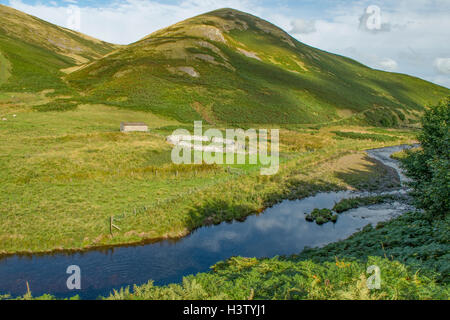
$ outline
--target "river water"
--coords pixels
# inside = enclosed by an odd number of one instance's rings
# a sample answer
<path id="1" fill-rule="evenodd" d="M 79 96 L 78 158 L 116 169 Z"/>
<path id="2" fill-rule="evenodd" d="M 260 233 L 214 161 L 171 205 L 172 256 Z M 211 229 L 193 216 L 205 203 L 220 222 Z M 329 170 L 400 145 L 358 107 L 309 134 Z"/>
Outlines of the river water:
<path id="1" fill-rule="evenodd" d="M 335 224 L 329 223 L 321 226 L 305 221 L 305 214 L 316 208 L 331 208 L 340 200 L 365 194 L 347 191 L 339 192 L 320 193 L 312 197 L 294 201 L 285 201 L 266 210 L 261 214 L 249 217 L 243 222 L 223 223 L 219 225 L 199 228 L 188 236 L 176 241 L 164 241 L 146 245 L 122 247 L 79 253 L 61 253 L 48 255 L 14 256 L 0 258 L 0 294 L 24 295 L 27 281 L 34 297 L 47 293 L 60 297 L 79 295 L 85 299 L 94 299 L 100 296 L 107 296 L 113 289 L 146 283 L 151 279 L 157 285 L 180 282 L 183 276 L 208 271 L 211 266 L 218 262 L 234 256 L 255 257 L 272 257 L 278 255 L 288 255 L 300 253 L 305 247 L 318 247 L 347 238 L 367 225 L 389 220 L 413 209 L 400 201 L 359 208 L 343 213 Z M 409 147 L 407 145 L 367 151 L 370 156 L 396 169 L 404 182 L 405 178 L 401 173 L 396 162 L 388 157 L 393 153 Z M 70 291 L 65 283 L 70 275 L 65 272 L 70 265 L 78 265 L 81 270 L 81 290 Z M 391 193 L 405 193 L 405 190 L 398 190 Z"/>

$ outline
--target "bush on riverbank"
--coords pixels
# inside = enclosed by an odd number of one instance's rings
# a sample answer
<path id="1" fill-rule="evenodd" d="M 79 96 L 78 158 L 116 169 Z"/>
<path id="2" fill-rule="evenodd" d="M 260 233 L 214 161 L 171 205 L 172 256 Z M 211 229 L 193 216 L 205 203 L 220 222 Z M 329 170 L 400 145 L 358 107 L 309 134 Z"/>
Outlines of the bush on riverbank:
<path id="1" fill-rule="evenodd" d="M 391 158 L 395 160 L 400 161 L 404 160 L 408 155 L 408 152 L 405 150 L 403 150 L 392 154 L 391 157 Z M 417 150 L 416 148 L 415 150 Z"/>
<path id="2" fill-rule="evenodd" d="M 422 120 L 422 124 L 423 128 L 418 138 L 423 149 L 413 152 L 409 152 L 407 157 L 403 161 L 403 165 L 406 171 L 406 175 L 412 179 L 410 186 L 413 190 L 412 194 L 416 200 L 416 207 L 426 210 L 432 217 L 441 218 L 447 215 L 450 211 L 450 130 L 449 126 L 450 118 L 450 96 L 438 105 L 427 110 Z"/>
<path id="3" fill-rule="evenodd" d="M 364 206 L 373 205 L 383 203 L 396 198 L 390 195 L 379 195 L 381 196 L 358 197 L 346 199 L 341 200 L 340 202 L 336 203 L 332 210 L 338 213 L 342 213 L 352 209 L 355 209 Z"/>

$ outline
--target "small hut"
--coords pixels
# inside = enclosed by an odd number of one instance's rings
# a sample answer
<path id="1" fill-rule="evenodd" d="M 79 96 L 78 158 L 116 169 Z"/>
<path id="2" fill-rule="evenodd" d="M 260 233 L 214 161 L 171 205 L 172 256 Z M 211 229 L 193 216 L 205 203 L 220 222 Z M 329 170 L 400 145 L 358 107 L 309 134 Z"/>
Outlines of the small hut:
<path id="1" fill-rule="evenodd" d="M 149 131 L 148 126 L 144 123 L 137 122 L 135 123 L 130 123 L 122 122 L 120 126 L 120 131 L 123 132 L 147 132 Z"/>

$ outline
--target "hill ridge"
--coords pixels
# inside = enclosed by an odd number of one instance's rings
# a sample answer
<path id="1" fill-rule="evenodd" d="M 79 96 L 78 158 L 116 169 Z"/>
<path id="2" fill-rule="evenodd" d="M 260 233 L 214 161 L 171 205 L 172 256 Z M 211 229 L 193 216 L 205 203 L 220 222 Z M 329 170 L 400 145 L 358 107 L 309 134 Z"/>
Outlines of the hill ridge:
<path id="1" fill-rule="evenodd" d="M 0 4 L 0 15 L 2 19 L 0 26 L 0 32 L 4 35 L 15 38 L 54 50 L 60 54 L 74 58 L 77 62 L 82 63 L 88 58 L 82 56 L 87 55 L 94 59 L 99 58 L 112 50 L 121 46 L 112 44 L 64 27 L 52 24 L 39 18 L 25 13 L 10 7 Z M 97 47 L 93 47 L 89 42 L 97 44 Z"/>
<path id="2" fill-rule="evenodd" d="M 2 64 L 9 66 L 9 78 L 7 82 L 4 76 L 1 85 L 2 91 L 36 92 L 51 89 L 56 91 L 67 92 L 72 91 L 61 79 L 64 70 L 87 64 L 115 50 L 121 46 L 108 43 L 69 29 L 55 25 L 33 16 L 4 5 L 0 5 L 0 51 Z"/>

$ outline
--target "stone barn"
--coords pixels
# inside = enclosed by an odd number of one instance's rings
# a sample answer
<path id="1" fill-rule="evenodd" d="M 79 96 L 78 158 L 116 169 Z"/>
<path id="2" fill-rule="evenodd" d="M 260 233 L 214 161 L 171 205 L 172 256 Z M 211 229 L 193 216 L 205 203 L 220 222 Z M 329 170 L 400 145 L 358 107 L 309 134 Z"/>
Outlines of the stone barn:
<path id="1" fill-rule="evenodd" d="M 149 131 L 148 126 L 144 123 L 139 122 L 131 123 L 122 122 L 120 127 L 120 131 L 123 132 L 147 132 Z"/>

